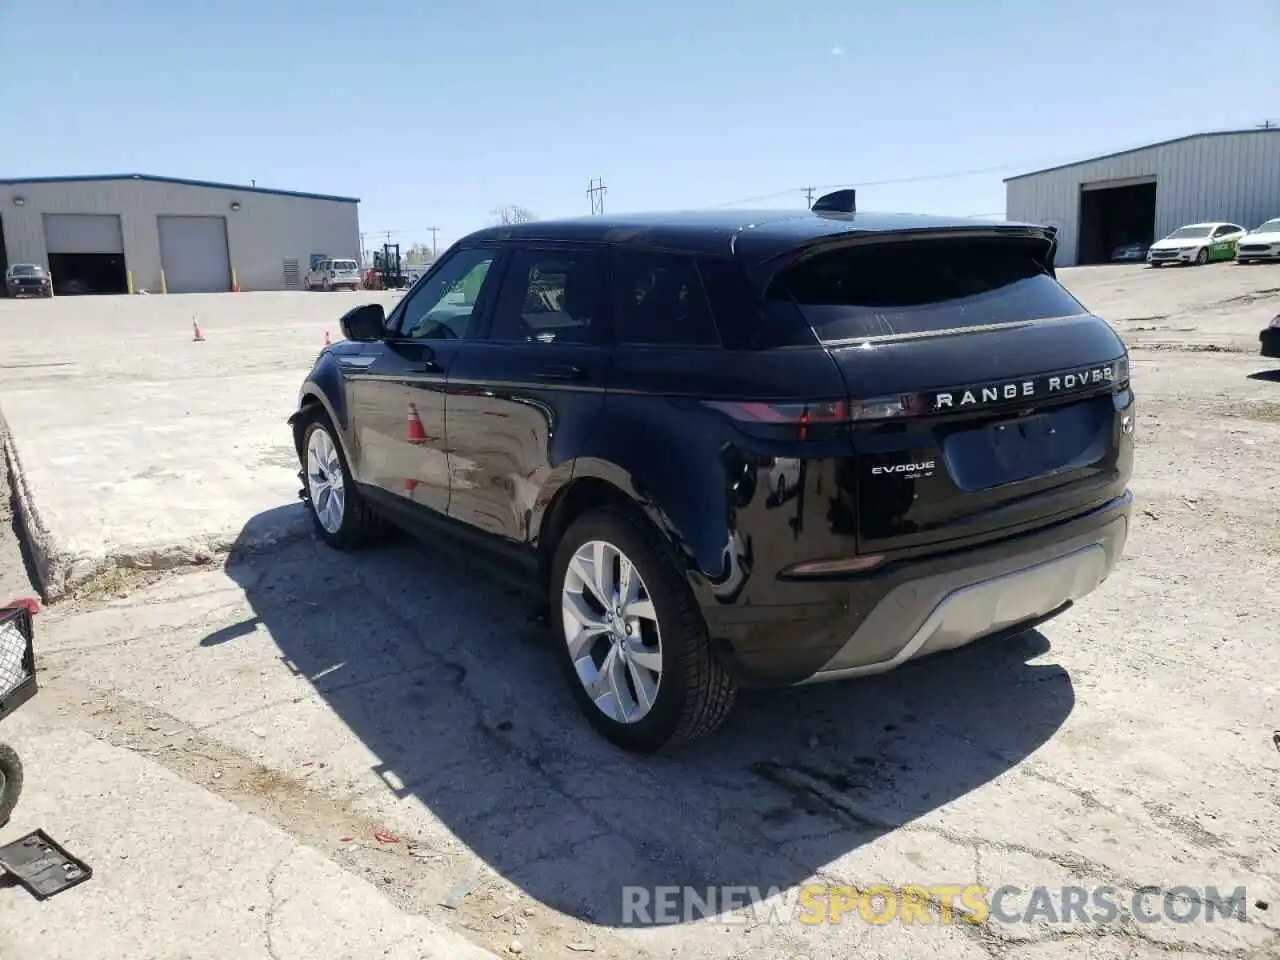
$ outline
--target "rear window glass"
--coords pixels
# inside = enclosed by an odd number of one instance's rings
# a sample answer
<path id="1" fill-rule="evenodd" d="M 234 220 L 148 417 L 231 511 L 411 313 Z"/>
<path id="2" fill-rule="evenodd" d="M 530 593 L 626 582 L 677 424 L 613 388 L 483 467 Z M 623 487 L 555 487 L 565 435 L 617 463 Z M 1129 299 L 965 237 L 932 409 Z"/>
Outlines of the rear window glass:
<path id="1" fill-rule="evenodd" d="M 706 298 L 697 266 L 691 257 L 665 253 L 619 249 L 615 251 L 612 270 L 614 307 L 618 328 L 617 338 L 619 343 L 671 346 L 717 346 L 720 341 Z"/>
<path id="2" fill-rule="evenodd" d="M 1080 315 L 1086 311 L 1037 260 L 1041 242 L 1019 238 L 952 238 L 931 240 L 911 240 L 850 246 L 819 253 L 780 273 L 769 285 L 767 300 L 795 304 L 823 342 L 931 332 L 989 324 Z"/>

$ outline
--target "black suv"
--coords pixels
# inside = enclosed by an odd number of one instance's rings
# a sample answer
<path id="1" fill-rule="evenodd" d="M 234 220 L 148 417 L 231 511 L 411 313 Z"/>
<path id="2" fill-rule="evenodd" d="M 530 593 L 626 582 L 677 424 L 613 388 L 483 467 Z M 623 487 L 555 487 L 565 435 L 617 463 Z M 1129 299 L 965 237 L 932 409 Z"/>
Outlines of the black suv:
<path id="1" fill-rule="evenodd" d="M 1032 225 L 854 213 L 850 196 L 832 194 L 809 211 L 612 216 L 495 227 L 472 234 L 451 247 L 386 316 L 380 304 L 360 305 L 342 317 L 343 340 L 324 350 L 306 380 L 291 424 L 303 468 L 301 493 L 325 542 L 344 550 L 376 541 L 388 522 L 420 532 L 447 528 L 523 560 L 546 598 L 563 670 L 584 713 L 608 739 L 642 753 L 708 733 L 723 721 L 741 684 L 785 685 L 871 674 L 993 634 L 1016 633 L 1054 616 L 1102 583 L 1122 552 L 1129 523 L 1134 414 L 1126 350 L 1110 326 L 1083 307 L 1054 278 L 1055 231 Z"/>

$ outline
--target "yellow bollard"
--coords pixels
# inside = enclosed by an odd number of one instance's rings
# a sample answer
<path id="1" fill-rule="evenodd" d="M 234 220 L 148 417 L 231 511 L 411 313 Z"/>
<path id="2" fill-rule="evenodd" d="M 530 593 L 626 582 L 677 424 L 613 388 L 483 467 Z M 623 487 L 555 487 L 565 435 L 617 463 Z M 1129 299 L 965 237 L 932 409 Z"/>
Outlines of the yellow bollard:
<path id="1" fill-rule="evenodd" d="M 166 282 L 165 273 L 163 269 L 161 269 L 160 274 L 160 282 L 161 290 L 162 294 L 167 294 L 167 286 Z"/>
<path id="2" fill-rule="evenodd" d="M 231 273 L 231 288 L 232 292 L 239 292 L 239 288 L 238 283 L 236 270 L 232 266 Z"/>
<path id="3" fill-rule="evenodd" d="M 54 298 L 56 296 L 54 288 L 54 277 L 51 270 L 49 272 L 50 294 L 50 298 Z"/>
<path id="4" fill-rule="evenodd" d="M 129 295 L 134 295 L 134 286 L 132 272 L 130 269 L 126 274 L 127 278 L 127 291 Z"/>

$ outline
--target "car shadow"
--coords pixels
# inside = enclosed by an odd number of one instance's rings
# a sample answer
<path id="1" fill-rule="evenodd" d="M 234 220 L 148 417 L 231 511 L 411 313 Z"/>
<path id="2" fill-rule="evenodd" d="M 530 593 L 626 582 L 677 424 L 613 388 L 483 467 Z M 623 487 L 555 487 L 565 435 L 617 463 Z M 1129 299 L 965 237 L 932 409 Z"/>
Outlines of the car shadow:
<path id="1" fill-rule="evenodd" d="M 553 658 L 551 632 L 531 617 L 529 599 L 489 565 L 446 543 L 422 545 L 404 539 L 382 549 L 340 554 L 309 537 L 263 551 L 233 550 L 225 570 L 244 590 L 254 618 L 211 635 L 201 643 L 213 656 L 262 623 L 286 663 L 307 680 L 339 720 L 381 761 L 374 772 L 399 799 L 415 799 L 489 867 L 532 898 L 597 925 L 626 926 L 664 921 L 624 909 L 622 888 L 747 886 L 748 901 L 799 885 L 825 867 L 909 823 L 956 802 L 1014 768 L 1053 736 L 1074 707 L 1070 675 L 1058 664 L 1036 662 L 1050 647 L 1038 631 L 957 651 L 875 678 L 830 685 L 744 693 L 728 722 L 716 733 L 674 754 L 643 758 L 622 753 L 598 737 L 578 712 Z M 261 514 L 245 529 L 295 520 Z"/>
<path id="2" fill-rule="evenodd" d="M 1256 372 L 1248 375 L 1249 379 L 1268 382 L 1275 382 L 1280 383 L 1280 368 L 1275 369 Z"/>

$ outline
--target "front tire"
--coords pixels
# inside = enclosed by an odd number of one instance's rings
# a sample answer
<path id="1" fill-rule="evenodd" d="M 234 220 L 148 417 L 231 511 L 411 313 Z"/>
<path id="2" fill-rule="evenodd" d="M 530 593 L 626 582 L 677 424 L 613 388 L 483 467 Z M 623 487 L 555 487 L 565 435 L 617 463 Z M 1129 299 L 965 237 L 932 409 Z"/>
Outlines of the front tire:
<path id="1" fill-rule="evenodd" d="M 688 743 L 715 730 L 731 712 L 737 688 L 713 654 L 704 619 L 671 549 L 650 523 L 618 509 L 601 509 L 589 512 L 573 523 L 558 544 L 551 570 L 549 598 L 560 663 L 578 705 L 594 728 L 614 745 L 634 753 L 647 754 Z"/>
<path id="2" fill-rule="evenodd" d="M 0 744 L 0 828 L 8 823 L 22 791 L 24 777 L 22 764 L 16 752 L 8 745 Z"/>
<path id="3" fill-rule="evenodd" d="M 329 547 L 345 551 L 358 549 L 381 542 L 387 530 L 386 524 L 372 509 L 357 489 L 331 421 L 318 407 L 303 430 L 301 457 L 305 481 L 307 507 L 318 535 Z"/>
<path id="4" fill-rule="evenodd" d="M 1197 253 L 1194 262 L 1196 266 L 1203 266 L 1207 264 L 1208 260 L 1208 250 L 1202 247 Z"/>

